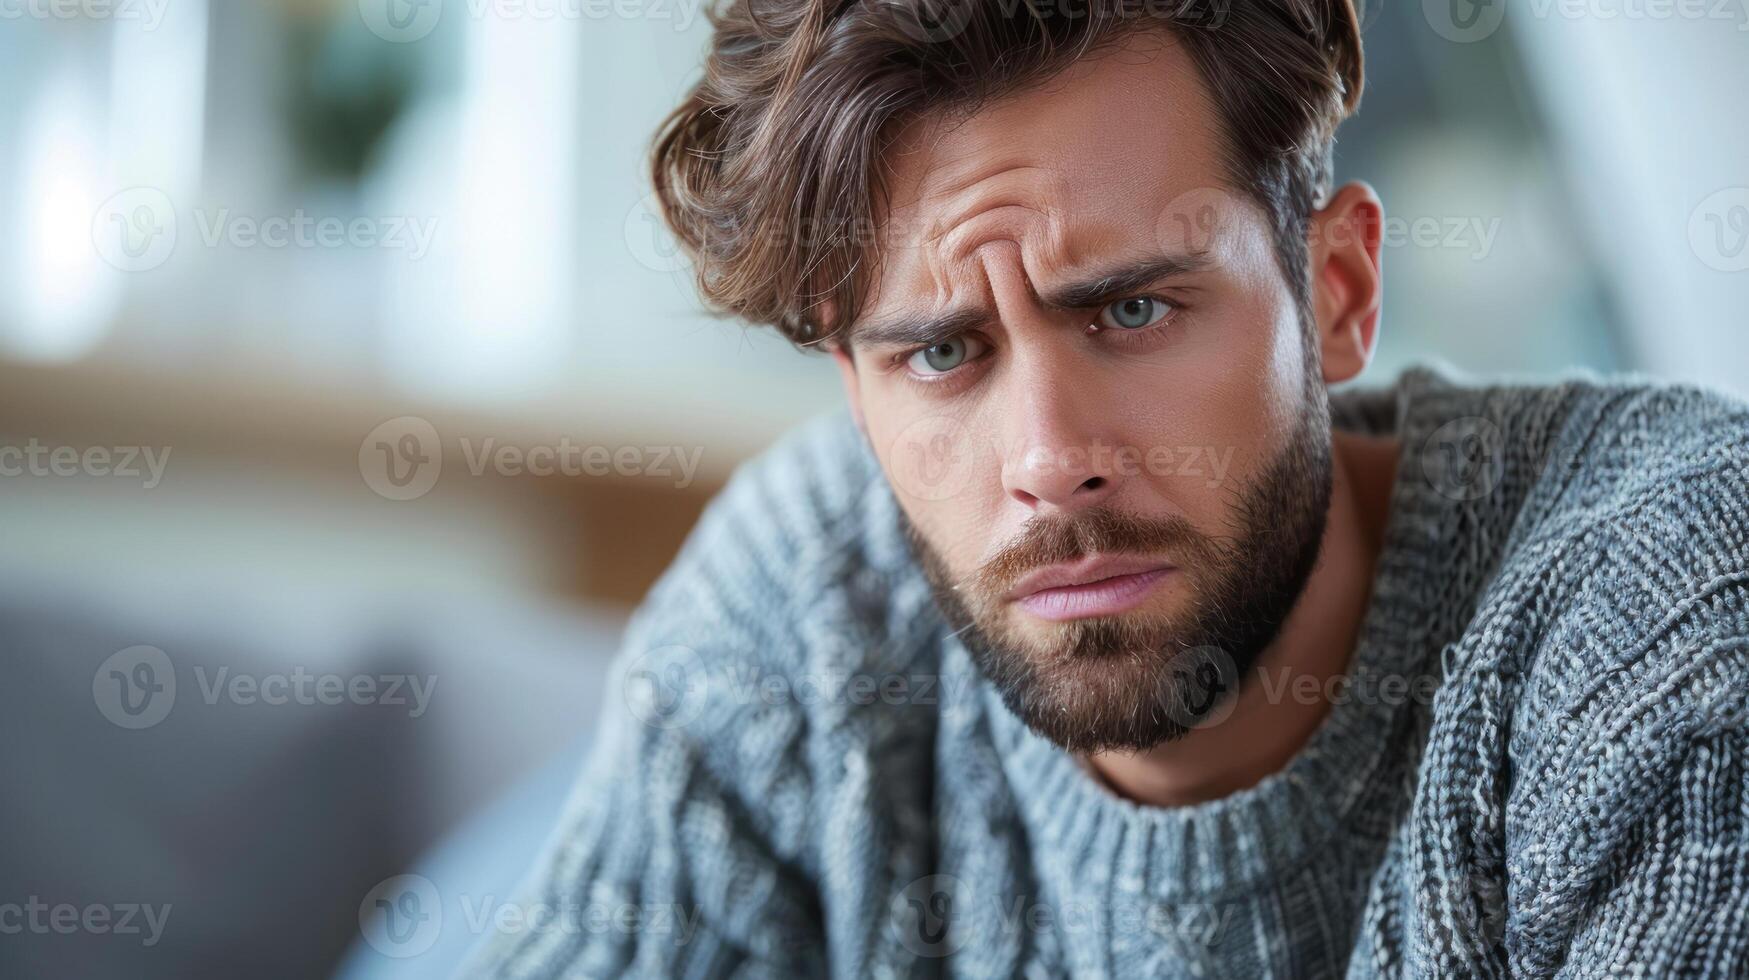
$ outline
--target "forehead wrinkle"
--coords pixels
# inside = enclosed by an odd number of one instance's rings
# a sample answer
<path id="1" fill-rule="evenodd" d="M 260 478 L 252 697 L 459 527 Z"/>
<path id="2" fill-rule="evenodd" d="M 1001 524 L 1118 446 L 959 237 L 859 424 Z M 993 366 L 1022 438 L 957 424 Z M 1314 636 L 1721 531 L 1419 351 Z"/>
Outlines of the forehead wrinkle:
<path id="1" fill-rule="evenodd" d="M 1058 228 L 1062 212 L 1057 209 L 1042 209 L 1019 204 L 1002 204 L 967 217 L 941 238 L 936 247 L 946 261 L 956 264 L 970 260 L 981 248 L 1000 241 L 1014 242 L 1026 255 L 1042 248 L 1048 253 L 1052 243 L 1061 240 L 1062 234 Z"/>
<path id="2" fill-rule="evenodd" d="M 1029 288 L 1056 268 L 1068 268 L 1077 258 L 1070 241 L 1075 202 L 1074 186 L 1062 169 L 1040 161 L 1032 147 L 1002 147 L 987 136 L 956 140 L 944 139 L 940 128 L 912 130 L 909 144 L 891 160 L 895 206 L 889 210 L 884 252 L 890 259 L 909 252 L 911 271 L 887 281 L 910 296 L 888 295 L 895 304 L 916 314 L 942 314 L 974 308 L 994 311 L 990 271 L 977 254 L 984 245 L 1007 240 L 1018 246 L 1021 279 Z"/>
<path id="3" fill-rule="evenodd" d="M 1071 187 L 1060 172 L 1043 166 L 999 161 L 980 165 L 977 159 L 951 161 L 932 168 L 918 180 L 917 193 L 911 205 L 921 224 L 920 242 L 935 242 L 974 215 L 1003 206 L 1016 206 L 1047 212 L 1067 201 Z"/>

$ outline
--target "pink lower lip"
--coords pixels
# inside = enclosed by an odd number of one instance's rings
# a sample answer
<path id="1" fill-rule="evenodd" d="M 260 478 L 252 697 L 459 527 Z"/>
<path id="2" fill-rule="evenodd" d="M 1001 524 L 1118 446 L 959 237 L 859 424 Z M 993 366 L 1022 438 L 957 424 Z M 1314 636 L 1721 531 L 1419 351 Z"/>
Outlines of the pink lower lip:
<path id="1" fill-rule="evenodd" d="M 1018 599 L 1018 603 L 1035 615 L 1048 620 L 1060 621 L 1088 617 L 1119 614 L 1141 604 L 1158 584 L 1175 569 L 1161 568 L 1138 573 L 1117 576 L 1090 583 L 1041 590 Z"/>

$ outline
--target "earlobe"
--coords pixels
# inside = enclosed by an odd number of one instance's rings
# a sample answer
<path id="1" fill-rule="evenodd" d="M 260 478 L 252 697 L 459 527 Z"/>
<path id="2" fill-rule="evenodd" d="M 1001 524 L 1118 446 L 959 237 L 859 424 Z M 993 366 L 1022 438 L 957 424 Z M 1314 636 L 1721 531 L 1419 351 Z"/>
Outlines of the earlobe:
<path id="1" fill-rule="evenodd" d="M 1370 360 L 1376 346 L 1382 297 L 1382 241 L 1383 206 L 1376 192 L 1367 184 L 1355 182 L 1342 186 L 1324 207 L 1314 212 L 1308 225 L 1308 250 L 1315 317 L 1326 383 L 1333 384 L 1359 376 Z"/>
<path id="2" fill-rule="evenodd" d="M 834 344 L 831 349 L 831 354 L 840 371 L 841 379 L 844 385 L 847 398 L 856 426 L 866 436 L 867 430 L 863 414 L 860 393 L 860 385 L 853 358 L 847 348 L 842 345 Z"/>

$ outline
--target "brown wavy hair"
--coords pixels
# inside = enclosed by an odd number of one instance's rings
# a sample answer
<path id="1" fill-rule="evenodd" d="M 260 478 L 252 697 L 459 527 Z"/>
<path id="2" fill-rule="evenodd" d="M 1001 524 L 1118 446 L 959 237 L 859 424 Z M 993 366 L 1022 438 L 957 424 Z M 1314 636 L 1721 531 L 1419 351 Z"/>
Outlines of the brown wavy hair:
<path id="1" fill-rule="evenodd" d="M 855 319 L 874 268 L 885 143 L 903 122 L 933 111 L 966 111 L 1050 76 L 1076 59 L 1139 30 L 1168 30 L 1192 59 L 1225 125 L 1221 137 L 1229 184 L 1255 200 L 1271 217 L 1279 261 L 1303 306 L 1307 302 L 1307 217 L 1329 192 L 1335 129 L 1358 105 L 1363 79 L 1361 38 L 1353 0 L 725 0 L 708 12 L 714 32 L 702 79 L 664 122 L 655 138 L 651 175 L 663 217 L 693 261 L 699 289 L 714 310 L 777 328 L 797 345 L 819 345 Z M 836 314 L 822 324 L 823 302 Z"/>

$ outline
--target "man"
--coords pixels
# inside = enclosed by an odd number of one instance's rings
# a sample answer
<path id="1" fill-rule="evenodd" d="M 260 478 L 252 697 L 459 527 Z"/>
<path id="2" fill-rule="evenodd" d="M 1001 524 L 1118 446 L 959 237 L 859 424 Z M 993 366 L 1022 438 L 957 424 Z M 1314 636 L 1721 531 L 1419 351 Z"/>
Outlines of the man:
<path id="1" fill-rule="evenodd" d="M 1359 28 L 1348 0 L 1082 6 L 737 0 L 720 17 L 704 78 L 657 139 L 655 182 L 710 301 L 836 359 L 852 412 L 806 429 L 739 473 L 635 619 L 597 754 L 525 901 L 554 914 L 491 938 L 476 972 L 503 976 L 1253 976 L 1740 975 L 1749 970 L 1749 408 L 1693 389 L 1581 377 L 1553 386 L 1471 384 L 1418 368 L 1388 388 L 1327 390 L 1362 373 L 1379 332 L 1381 202 L 1364 184 L 1330 188 L 1330 143 L 1362 89 Z"/>

